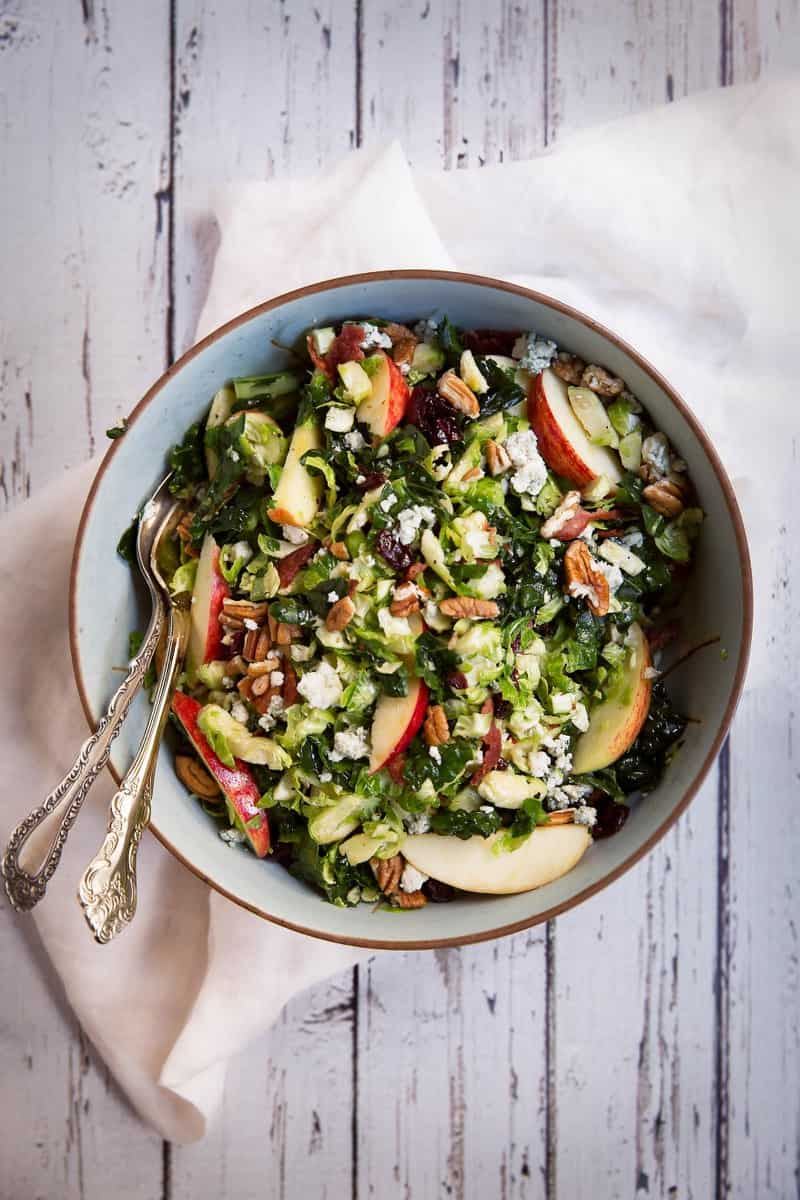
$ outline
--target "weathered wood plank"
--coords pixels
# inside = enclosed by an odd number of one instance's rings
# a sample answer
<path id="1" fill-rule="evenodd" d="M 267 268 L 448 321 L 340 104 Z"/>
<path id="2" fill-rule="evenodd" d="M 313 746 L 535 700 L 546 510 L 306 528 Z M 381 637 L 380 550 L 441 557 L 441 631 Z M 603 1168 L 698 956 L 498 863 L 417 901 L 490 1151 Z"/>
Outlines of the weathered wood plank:
<path id="1" fill-rule="evenodd" d="M 530 156 L 544 145 L 544 23 L 541 2 L 505 0 L 489 7 L 477 0 L 402 0 L 398 3 L 371 2 L 363 5 L 362 65 L 363 136 L 365 144 L 376 144 L 398 136 L 416 166 L 466 167 Z"/>
<path id="2" fill-rule="evenodd" d="M 639 0 L 610 7 L 602 0 L 548 0 L 548 120 L 547 139 L 552 143 L 561 134 L 671 100 L 718 83 L 720 33 L 718 6 L 701 0 L 678 0 L 665 6 L 656 0 Z"/>
<path id="3" fill-rule="evenodd" d="M 186 1147 L 172 1146 L 170 1200 L 195 1200 L 199 1197 L 234 1197 L 238 1200 L 260 1200 L 265 1196 L 281 1200 L 302 1196 L 312 1200 L 337 1200 L 351 1194 L 352 1066 L 354 1016 L 352 972 L 292 1000 L 274 1028 L 230 1065 L 222 1109 L 204 1142 Z"/>
<path id="4" fill-rule="evenodd" d="M 800 2 L 796 0 L 734 0 L 730 0 L 728 19 L 730 37 L 731 81 L 741 82 L 788 70 L 797 70 L 800 59 Z"/>
<path id="5" fill-rule="evenodd" d="M 103 448 L 105 428 L 129 409 L 164 362 L 165 256 L 155 197 L 162 185 L 163 152 L 168 137 L 168 67 L 164 10 L 158 0 L 144 0 L 135 10 L 120 0 L 58 7 L 32 2 L 3 4 L 0 22 L 1 129 L 5 287 L 0 298 L 0 493 L 7 508 L 68 466 Z M 0 918 L 0 1105 L 0 1196 L 59 1198 L 161 1196 L 161 1139 L 141 1126 L 89 1049 L 54 980 L 30 926 L 24 928 L 4 905 Z"/>
<path id="6" fill-rule="evenodd" d="M 356 54 L 355 13 L 351 6 L 328 0 L 312 5 L 296 3 L 213 5 L 200 0 L 176 0 L 175 229 L 175 276 L 176 348 L 178 353 L 190 343 L 205 291 L 215 233 L 207 221 L 211 196 L 220 185 L 230 180 L 271 178 L 289 172 L 308 174 L 347 152 L 356 142 L 355 68 Z M 276 293 L 274 282 L 264 280 L 264 297 Z"/>
<path id="7" fill-rule="evenodd" d="M 358 1154 L 357 1195 L 385 1199 L 442 1195 L 464 1198 L 496 1196 L 520 1198 L 539 1195 L 545 1160 L 545 933 L 541 929 L 487 946 L 422 954 L 387 955 L 373 959 L 362 969 L 358 1003 Z"/>
<path id="8" fill-rule="evenodd" d="M 157 198 L 162 185 L 168 130 L 168 67 L 165 8 L 155 0 L 132 7 L 118 1 L 54 9 L 51 4 L 5 3 L 0 19 L 0 68 L 2 72 L 3 110 L 0 149 L 4 170 L 3 209 L 6 281 L 0 301 L 0 499 L 7 508 L 63 469 L 105 448 L 104 429 L 132 408 L 144 388 L 164 366 L 165 255 Z"/>

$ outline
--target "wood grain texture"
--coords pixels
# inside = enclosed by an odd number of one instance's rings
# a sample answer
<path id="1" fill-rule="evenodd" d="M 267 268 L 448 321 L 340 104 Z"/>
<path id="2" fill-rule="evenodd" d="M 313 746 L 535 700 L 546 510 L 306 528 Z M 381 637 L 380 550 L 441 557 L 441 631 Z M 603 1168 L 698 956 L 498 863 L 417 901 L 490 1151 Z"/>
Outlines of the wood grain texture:
<path id="1" fill-rule="evenodd" d="M 541 1195 L 546 1153 L 545 1025 L 546 1021 L 545 934 L 542 928 L 487 946 L 437 952 L 379 956 L 362 968 L 358 1002 L 358 1127 L 357 1196 L 386 1199 L 449 1195 L 460 1200 L 491 1196 L 519 1199 Z"/>
<path id="2" fill-rule="evenodd" d="M 103 449 L 105 428 L 131 409 L 143 390 L 164 365 L 165 247 L 158 195 L 162 186 L 169 126 L 167 28 L 163 3 L 147 0 L 134 8 L 122 2 L 63 6 L 22 1 L 3 4 L 0 19 L 0 63 L 3 119 L 0 128 L 4 241 L 15 267 L 0 295 L 0 499 L 7 507 L 64 469 Z"/>

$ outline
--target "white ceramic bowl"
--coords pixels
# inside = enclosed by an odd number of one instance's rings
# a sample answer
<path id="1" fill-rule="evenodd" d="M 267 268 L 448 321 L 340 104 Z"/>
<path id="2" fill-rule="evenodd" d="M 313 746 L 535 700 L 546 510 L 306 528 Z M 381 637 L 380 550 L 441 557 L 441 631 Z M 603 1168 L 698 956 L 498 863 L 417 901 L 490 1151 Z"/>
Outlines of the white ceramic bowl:
<path id="1" fill-rule="evenodd" d="M 90 725 L 94 725 L 116 684 L 111 667 L 126 660 L 128 631 L 145 628 L 147 613 L 127 566 L 115 554 L 117 539 L 164 472 L 166 452 L 205 411 L 214 392 L 232 377 L 280 370 L 288 356 L 275 345 L 289 345 L 308 327 L 334 323 L 354 314 L 372 314 L 403 322 L 435 312 L 446 312 L 455 323 L 466 327 L 534 329 L 590 361 L 600 362 L 625 379 L 687 463 L 707 519 L 685 606 L 687 638 L 719 633 L 728 657 L 713 651 L 694 657 L 674 674 L 669 687 L 679 707 L 701 720 L 688 728 L 683 746 L 658 789 L 635 807 L 620 834 L 593 845 L 573 872 L 537 891 L 509 897 L 469 897 L 404 913 L 333 907 L 278 865 L 262 861 L 241 848 L 231 849 L 218 837 L 216 826 L 175 777 L 169 753 L 162 749 L 153 803 L 152 828 L 164 845 L 184 864 L 233 901 L 274 922 L 326 939 L 373 947 L 422 948 L 471 942 L 510 933 L 544 920 L 576 904 L 616 878 L 659 840 L 688 804 L 718 752 L 734 711 L 746 667 L 752 624 L 752 587 L 746 540 L 733 489 L 705 432 L 668 383 L 629 346 L 589 318 L 547 297 L 509 284 L 476 276 L 427 271 L 391 271 L 330 280 L 276 298 L 236 318 L 191 349 L 151 389 L 132 413 L 127 434 L 112 444 L 98 472 L 84 510 L 75 549 L 70 600 L 71 643 L 77 684 Z M 143 732 L 148 702 L 140 696 L 114 746 L 111 761 L 115 775 L 123 773 Z"/>

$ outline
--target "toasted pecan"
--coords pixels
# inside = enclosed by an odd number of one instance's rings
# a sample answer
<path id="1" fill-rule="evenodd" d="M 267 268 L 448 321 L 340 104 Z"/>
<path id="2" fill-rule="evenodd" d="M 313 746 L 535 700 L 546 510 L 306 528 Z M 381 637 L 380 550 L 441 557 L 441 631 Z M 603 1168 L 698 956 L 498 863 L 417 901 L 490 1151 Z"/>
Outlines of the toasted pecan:
<path id="1" fill-rule="evenodd" d="M 511 467 L 511 459 L 504 447 L 499 443 L 490 438 L 486 445 L 486 455 L 488 468 L 490 473 L 493 477 L 501 475 Z"/>
<path id="2" fill-rule="evenodd" d="M 591 363 L 584 369 L 581 379 L 581 384 L 601 396 L 611 398 L 619 395 L 623 390 L 625 385 L 623 380 L 610 374 L 605 368 Z"/>
<path id="3" fill-rule="evenodd" d="M 177 754 L 175 760 L 175 769 L 178 776 L 189 790 L 202 798 L 209 799 L 216 797 L 220 792 L 220 788 L 216 782 L 194 756 Z"/>
<path id="4" fill-rule="evenodd" d="M 666 477 L 643 488 L 642 498 L 659 514 L 669 519 L 679 516 L 684 507 L 683 494 L 682 488 L 675 482 Z"/>
<path id="5" fill-rule="evenodd" d="M 592 613 L 597 616 L 607 615 L 609 609 L 610 591 L 607 578 L 593 563 L 592 557 L 585 542 L 579 539 L 571 541 L 564 556 L 564 567 L 567 593 L 574 598 L 585 598 Z"/>
<path id="6" fill-rule="evenodd" d="M 332 605 L 327 614 L 325 621 L 326 628 L 331 631 L 339 631 L 345 628 L 351 621 L 355 614 L 355 606 L 349 596 L 343 596 Z"/>
<path id="7" fill-rule="evenodd" d="M 396 586 L 393 592 L 393 596 L 390 606 L 390 613 L 396 617 L 406 617 L 420 609 L 420 599 L 418 590 L 413 583 L 406 581 Z"/>
<path id="8" fill-rule="evenodd" d="M 439 379 L 437 383 L 437 392 L 456 409 L 471 418 L 478 417 L 480 410 L 479 403 L 475 395 L 453 370 L 449 368 Z"/>
<path id="9" fill-rule="evenodd" d="M 444 615 L 454 618 L 483 619 L 492 619 L 498 616 L 499 608 L 495 601 L 476 598 L 459 596 L 447 598 L 439 602 L 439 609 Z"/>

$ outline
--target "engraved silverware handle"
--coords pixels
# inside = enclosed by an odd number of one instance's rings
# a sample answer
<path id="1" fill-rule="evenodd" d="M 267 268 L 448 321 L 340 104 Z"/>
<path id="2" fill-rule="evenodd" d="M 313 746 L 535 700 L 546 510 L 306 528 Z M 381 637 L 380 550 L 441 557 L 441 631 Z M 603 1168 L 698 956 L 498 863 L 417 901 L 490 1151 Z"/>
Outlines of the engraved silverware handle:
<path id="1" fill-rule="evenodd" d="M 137 903 L 136 856 L 141 836 L 149 821 L 153 783 L 158 752 L 177 677 L 181 668 L 189 631 L 189 615 L 183 608 L 170 607 L 167 646 L 150 716 L 139 749 L 111 803 L 108 831 L 100 849 L 85 871 L 79 886 L 78 894 L 87 921 L 98 943 L 107 943 L 133 919 Z"/>
<path id="2" fill-rule="evenodd" d="M 31 910 L 44 896 L 49 881 L 58 866 L 68 833 L 74 823 L 91 786 L 107 762 L 113 742 L 118 734 L 133 699 L 142 685 L 164 627 L 166 609 L 162 598 L 155 595 L 150 623 L 144 639 L 125 676 L 93 734 L 83 744 L 71 769 L 41 805 L 19 823 L 12 834 L 0 864 L 8 897 L 13 907 L 19 912 Z M 49 838 L 44 825 L 56 827 Z"/>

